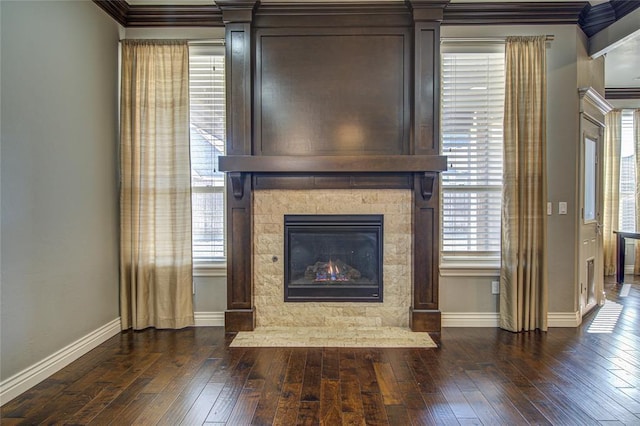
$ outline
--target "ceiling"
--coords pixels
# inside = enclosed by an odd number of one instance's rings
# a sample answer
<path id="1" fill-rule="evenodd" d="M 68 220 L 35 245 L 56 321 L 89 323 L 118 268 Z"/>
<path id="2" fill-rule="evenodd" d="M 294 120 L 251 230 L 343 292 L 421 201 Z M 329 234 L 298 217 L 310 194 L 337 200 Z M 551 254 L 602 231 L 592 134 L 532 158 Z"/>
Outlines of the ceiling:
<path id="1" fill-rule="evenodd" d="M 605 59 L 605 85 L 607 88 L 628 87 L 640 87 L 640 33 L 633 38 L 624 42 L 623 44 L 607 53 Z"/>
<path id="2" fill-rule="evenodd" d="M 626 37 L 623 43 L 617 43 L 615 48 L 607 51 L 605 61 L 605 86 L 608 88 L 640 88 L 640 19 L 637 19 L 636 32 L 631 36 Z M 126 0 L 130 5 L 200 5 L 205 4 L 210 5 L 216 2 L 212 0 Z M 334 0 L 261 0 L 262 3 L 293 1 L 302 2 L 307 1 L 319 3 L 324 2 L 334 2 Z M 451 3 L 462 3 L 485 2 L 488 0 L 451 0 Z M 607 0 L 591 0 L 590 3 L 593 6 L 609 1 Z M 529 0 L 493 0 L 493 2 L 523 2 Z M 561 2 L 566 0 L 546 0 L 546 2 Z M 351 2 L 363 1 L 364 0 L 341 0 Z"/>

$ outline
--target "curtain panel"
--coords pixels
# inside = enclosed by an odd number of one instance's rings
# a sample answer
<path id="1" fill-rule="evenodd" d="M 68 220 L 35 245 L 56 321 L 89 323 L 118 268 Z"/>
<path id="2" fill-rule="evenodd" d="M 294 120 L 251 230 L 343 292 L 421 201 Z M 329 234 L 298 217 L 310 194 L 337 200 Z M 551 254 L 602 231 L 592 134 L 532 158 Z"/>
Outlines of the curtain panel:
<path id="1" fill-rule="evenodd" d="M 500 328 L 515 332 L 547 328 L 547 309 L 546 210 L 546 61 L 545 36 L 528 37 L 508 37 L 506 41 L 505 63 L 506 71 L 504 129 L 504 154 L 502 232 L 500 292 Z"/>
<path id="2" fill-rule="evenodd" d="M 193 324 L 191 220 L 191 187 L 189 141 L 189 123 L 188 46 L 186 41 L 173 41 L 127 40 L 122 43 L 122 60 L 120 170 L 121 183 L 120 198 L 121 233 L 120 264 L 120 309 L 123 329 L 166 328 L 181 328 Z"/>
<path id="3" fill-rule="evenodd" d="M 616 272 L 616 264 L 617 242 L 616 235 L 612 232 L 619 229 L 619 197 L 620 175 L 621 141 L 621 110 L 613 110 L 608 113 L 605 118 L 604 162 L 603 166 L 604 170 L 603 187 L 604 194 L 603 217 L 603 253 L 604 275 L 614 275 Z"/>

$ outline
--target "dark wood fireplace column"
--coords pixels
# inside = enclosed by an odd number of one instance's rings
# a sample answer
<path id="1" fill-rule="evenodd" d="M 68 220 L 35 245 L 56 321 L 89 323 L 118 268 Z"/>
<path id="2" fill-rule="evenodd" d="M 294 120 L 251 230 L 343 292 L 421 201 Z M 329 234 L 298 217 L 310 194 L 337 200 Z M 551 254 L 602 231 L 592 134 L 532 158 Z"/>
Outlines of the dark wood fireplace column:
<path id="1" fill-rule="evenodd" d="M 252 91 L 251 79 L 252 61 L 252 47 L 251 25 L 256 1 L 230 0 L 220 0 L 216 2 L 222 11 L 225 25 L 227 113 L 227 142 L 226 147 L 228 155 L 251 155 Z M 225 314 L 225 328 L 226 332 L 249 331 L 255 329 L 255 310 L 252 299 L 252 273 L 253 269 L 252 244 L 251 178 L 239 173 L 227 173 L 227 187 L 234 190 L 229 190 L 226 197 L 227 225 L 226 237 L 227 245 L 227 310 Z"/>
<path id="2" fill-rule="evenodd" d="M 440 217 L 439 210 L 440 196 L 439 173 L 425 172 L 423 176 L 414 175 L 413 238 L 413 295 L 410 316 L 410 327 L 412 331 L 438 333 L 441 329 L 441 313 L 439 309 L 439 253 Z M 412 146 L 414 155 L 438 155 L 440 150 L 439 122 L 440 100 L 440 24 L 442 20 L 444 7 L 449 0 L 411 0 L 411 5 L 414 24 L 414 80 Z"/>

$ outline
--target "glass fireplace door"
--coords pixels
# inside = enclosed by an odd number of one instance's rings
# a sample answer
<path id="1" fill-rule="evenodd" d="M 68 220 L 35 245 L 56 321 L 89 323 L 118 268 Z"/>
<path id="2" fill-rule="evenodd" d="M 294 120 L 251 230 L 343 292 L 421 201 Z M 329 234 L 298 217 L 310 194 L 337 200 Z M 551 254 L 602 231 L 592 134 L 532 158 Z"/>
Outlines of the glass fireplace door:
<path id="1" fill-rule="evenodd" d="M 285 301 L 355 301 L 382 302 L 382 275 L 383 219 L 381 215 L 285 215 Z"/>

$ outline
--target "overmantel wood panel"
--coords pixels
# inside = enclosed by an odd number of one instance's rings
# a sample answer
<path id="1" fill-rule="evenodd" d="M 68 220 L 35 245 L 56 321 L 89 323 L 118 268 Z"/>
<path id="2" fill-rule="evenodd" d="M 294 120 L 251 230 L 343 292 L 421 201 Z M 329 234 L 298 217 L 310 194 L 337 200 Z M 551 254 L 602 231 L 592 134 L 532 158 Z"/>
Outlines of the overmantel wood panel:
<path id="1" fill-rule="evenodd" d="M 259 28 L 255 30 L 256 58 L 254 85 L 254 116 L 253 153 L 257 155 L 366 155 L 377 154 L 392 155 L 409 153 L 411 50 L 411 34 L 408 27 L 336 27 L 331 23 L 331 27 L 293 28 Z M 330 23 L 321 18 L 317 25 Z"/>

